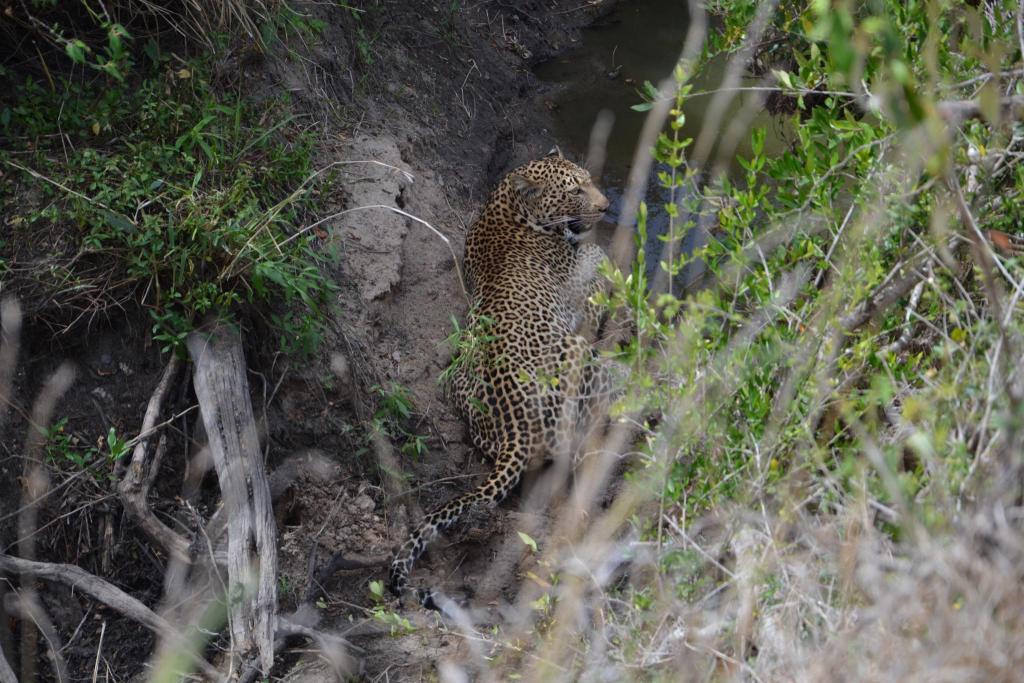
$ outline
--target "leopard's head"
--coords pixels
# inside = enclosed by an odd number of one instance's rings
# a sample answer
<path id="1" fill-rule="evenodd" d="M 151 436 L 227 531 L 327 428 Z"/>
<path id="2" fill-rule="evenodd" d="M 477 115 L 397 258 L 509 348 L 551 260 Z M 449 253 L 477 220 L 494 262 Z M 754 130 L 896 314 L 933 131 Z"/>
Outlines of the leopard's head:
<path id="1" fill-rule="evenodd" d="M 566 159 L 556 147 L 544 157 L 521 166 L 510 173 L 504 180 L 505 190 L 513 195 L 517 212 L 536 231 L 563 236 L 571 241 L 575 241 L 601 219 L 610 202 L 596 187 L 588 171 Z"/>

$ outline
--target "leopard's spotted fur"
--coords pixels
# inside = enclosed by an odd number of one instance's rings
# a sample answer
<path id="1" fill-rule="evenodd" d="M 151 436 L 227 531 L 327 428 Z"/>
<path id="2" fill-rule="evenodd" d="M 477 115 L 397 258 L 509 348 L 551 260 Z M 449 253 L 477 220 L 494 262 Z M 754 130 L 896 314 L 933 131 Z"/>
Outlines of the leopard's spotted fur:
<path id="1" fill-rule="evenodd" d="M 496 505 L 516 486 L 531 460 L 557 458 L 571 448 L 575 433 L 588 422 L 593 397 L 601 393 L 603 376 L 584 328 L 596 320 L 588 301 L 600 281 L 597 270 L 605 255 L 595 244 L 579 244 L 579 236 L 602 216 L 609 202 L 594 185 L 588 172 L 562 157 L 556 148 L 547 156 L 517 168 L 500 182 L 466 237 L 465 264 L 473 299 L 467 329 L 476 330 L 487 342 L 470 357 L 459 358 L 447 393 L 468 422 L 472 443 L 494 462 L 494 469 L 482 484 L 428 514 L 398 551 L 390 567 L 389 587 L 401 596 L 412 567 L 429 542 L 454 523 L 473 505 Z"/>

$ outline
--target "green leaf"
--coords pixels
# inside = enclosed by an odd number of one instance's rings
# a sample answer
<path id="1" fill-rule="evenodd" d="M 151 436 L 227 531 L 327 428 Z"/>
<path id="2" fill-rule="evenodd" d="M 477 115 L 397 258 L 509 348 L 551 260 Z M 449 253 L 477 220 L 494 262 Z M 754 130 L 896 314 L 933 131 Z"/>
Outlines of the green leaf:
<path id="1" fill-rule="evenodd" d="M 788 89 L 792 89 L 793 87 L 790 75 L 787 71 L 781 70 L 772 70 L 777 79 L 784 87 Z"/>
<path id="2" fill-rule="evenodd" d="M 89 51 L 89 47 L 82 41 L 78 39 L 75 39 L 68 42 L 65 46 L 65 50 L 69 57 L 77 64 L 85 64 L 85 54 Z"/>
<path id="3" fill-rule="evenodd" d="M 118 81 L 124 81 L 124 77 L 117 65 L 109 61 L 101 65 L 100 69 L 107 73 Z"/>
<path id="4" fill-rule="evenodd" d="M 123 233 L 130 233 L 136 230 L 136 226 L 127 218 L 109 210 L 104 210 L 104 214 L 107 220 L 107 223 Z"/>
<path id="5" fill-rule="evenodd" d="M 530 548 L 532 552 L 537 553 L 538 551 L 538 546 L 535 540 L 524 532 L 518 531 L 517 532 L 518 535 L 525 545 L 526 545 Z"/>
<path id="6" fill-rule="evenodd" d="M 154 39 L 150 38 L 147 42 L 144 48 L 144 54 L 155 64 L 159 63 L 160 57 L 160 53 L 158 44 Z"/>
<path id="7" fill-rule="evenodd" d="M 653 103 L 649 102 L 643 102 L 631 106 L 631 110 L 639 112 L 645 112 L 651 110 L 653 107 Z"/>

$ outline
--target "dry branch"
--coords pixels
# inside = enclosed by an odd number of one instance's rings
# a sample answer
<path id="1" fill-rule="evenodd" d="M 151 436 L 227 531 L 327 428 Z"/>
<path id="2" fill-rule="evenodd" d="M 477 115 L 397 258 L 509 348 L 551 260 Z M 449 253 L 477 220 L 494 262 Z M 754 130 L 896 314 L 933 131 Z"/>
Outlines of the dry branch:
<path id="1" fill-rule="evenodd" d="M 19 555 L 28 560 L 35 560 L 35 534 L 37 530 L 38 510 L 40 502 L 50 490 L 50 476 L 43 464 L 41 455 L 45 442 L 45 430 L 60 399 L 70 387 L 75 375 L 73 367 L 68 363 L 64 363 L 48 378 L 34 404 L 26 439 L 26 457 L 22 485 L 21 509 L 18 516 L 17 545 Z M 23 620 L 21 635 L 21 673 L 23 681 L 35 680 L 35 664 L 38 641 L 38 632 L 28 620 Z M 34 584 L 30 577 L 23 576 L 21 582 L 22 590 L 32 590 Z"/>
<path id="2" fill-rule="evenodd" d="M 268 673 L 274 660 L 274 637 L 277 603 L 276 584 L 277 578 L 276 531 L 268 480 L 262 459 L 246 374 L 246 367 L 239 331 L 220 320 L 189 335 L 187 345 L 194 364 L 194 385 L 228 517 L 228 598 L 230 606 L 229 625 L 233 641 L 232 666 L 252 648 L 256 649 L 261 671 Z"/>
<path id="3" fill-rule="evenodd" d="M 32 561 L 7 555 L 0 554 L 0 571 L 19 574 L 62 583 L 70 586 L 103 603 L 112 609 L 140 623 L 157 634 L 176 639 L 180 636 L 170 623 L 154 612 L 141 602 L 110 583 L 74 565 Z M 197 663 L 201 671 L 212 680 L 219 678 L 215 669 L 200 659 Z"/>
<path id="4" fill-rule="evenodd" d="M 15 673 L 0 650 L 0 683 L 18 683 Z"/>
<path id="5" fill-rule="evenodd" d="M 9 615 L 20 617 L 25 622 L 32 622 L 43 635 L 48 647 L 47 651 L 56 680 L 62 683 L 70 681 L 65 661 L 61 653 L 63 646 L 51 619 L 40 602 L 35 590 L 24 590 L 19 593 L 10 593 L 4 596 L 4 608 Z"/>
<path id="6" fill-rule="evenodd" d="M 942 119 L 948 123 L 956 125 L 970 119 L 979 118 L 985 115 L 980 100 L 964 100 L 962 101 L 942 101 L 937 104 L 938 113 Z M 999 110 L 1000 116 L 1009 118 L 1013 120 L 1024 120 L 1024 96 L 1013 96 L 1000 99 L 999 104 Z"/>
<path id="7" fill-rule="evenodd" d="M 188 541 L 161 522 L 150 509 L 147 499 L 152 479 L 152 470 L 159 466 L 159 457 L 149 458 L 149 442 L 164 401 L 180 365 L 180 358 L 173 354 L 148 404 L 140 431 L 140 435 L 124 477 L 118 484 L 117 488 L 125 509 L 148 536 L 173 557 L 188 562 Z M 161 451 L 166 444 L 165 437 L 161 436 L 157 451 Z"/>
<path id="8" fill-rule="evenodd" d="M 927 265 L 933 255 L 929 252 L 923 252 L 911 258 L 904 264 L 898 268 L 896 277 L 881 286 L 851 312 L 839 320 L 837 331 L 847 334 L 852 334 L 876 316 L 885 313 L 891 306 L 910 293 L 916 285 L 928 276 Z"/>

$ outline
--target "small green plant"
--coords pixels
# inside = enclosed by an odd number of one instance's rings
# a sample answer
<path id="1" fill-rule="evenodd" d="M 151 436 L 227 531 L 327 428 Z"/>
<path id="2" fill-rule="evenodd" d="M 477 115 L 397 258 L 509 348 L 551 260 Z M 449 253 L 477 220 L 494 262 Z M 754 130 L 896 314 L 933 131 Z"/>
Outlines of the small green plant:
<path id="1" fill-rule="evenodd" d="M 68 37 L 58 24 L 46 26 L 46 34 L 53 43 L 63 47 L 65 54 L 76 64 L 83 65 L 112 77 L 121 83 L 135 64 L 129 48 L 132 38 L 124 26 L 94 12 L 85 5 L 100 31 L 105 34 L 106 42 L 92 47 L 77 37 Z"/>
<path id="2" fill-rule="evenodd" d="M 127 454 L 131 446 L 129 442 L 124 440 L 117 436 L 116 431 L 114 427 L 110 427 L 108 431 L 107 438 L 108 458 L 113 461 L 119 460 Z"/>
<path id="3" fill-rule="evenodd" d="M 454 48 L 459 46 L 459 38 L 457 29 L 456 18 L 461 9 L 459 0 L 450 0 L 446 9 L 441 31 L 446 43 L 451 47 Z"/>
<path id="4" fill-rule="evenodd" d="M 462 326 L 454 315 L 450 317 L 453 329 L 444 342 L 452 352 L 452 360 L 439 376 L 438 382 L 445 385 L 451 381 L 455 373 L 461 366 L 470 365 L 474 363 L 478 353 L 494 338 L 486 334 L 486 329 L 491 323 L 490 319 L 485 317 L 480 321 L 479 328 L 472 325 Z M 468 317 L 473 318 L 472 311 Z"/>
<path id="5" fill-rule="evenodd" d="M 497 338 L 493 331 L 494 320 L 487 316 L 478 315 L 472 309 L 468 315 L 468 323 L 462 327 L 455 316 L 451 316 L 453 330 L 445 341 L 452 353 L 452 358 L 449 364 L 438 377 L 438 382 L 443 385 L 450 385 L 457 373 L 466 373 L 478 381 L 482 381 L 478 376 L 480 367 L 485 363 L 495 365 L 505 362 L 503 357 L 492 358 L 490 352 L 491 345 Z M 483 414 L 489 413 L 490 407 L 475 397 L 470 396 L 469 403 Z"/>
<path id="6" fill-rule="evenodd" d="M 530 536 L 524 532 L 518 530 L 517 533 L 522 542 L 535 554 L 539 552 L 538 545 L 535 539 Z"/>
<path id="7" fill-rule="evenodd" d="M 104 438 L 100 437 L 96 446 L 85 445 L 80 438 L 67 431 L 68 417 L 63 417 L 45 430 L 46 443 L 44 452 L 47 461 L 55 465 L 69 463 L 79 469 L 89 469 L 102 459 L 109 463 L 113 463 L 121 459 L 129 452 L 131 444 L 117 436 L 115 428 L 110 426 L 106 437 L 104 450 Z M 95 475 L 100 476 L 98 470 Z"/>
<path id="8" fill-rule="evenodd" d="M 416 631 L 416 627 L 405 617 L 387 607 L 387 599 L 385 595 L 385 588 L 383 582 L 375 580 L 368 583 L 371 600 L 375 603 L 370 610 L 373 618 L 383 624 L 387 625 L 392 636 L 406 635 Z"/>
<path id="9" fill-rule="evenodd" d="M 278 43 L 282 43 L 293 37 L 300 39 L 315 38 L 322 34 L 327 25 L 324 21 L 298 11 L 286 3 L 282 3 L 269 13 L 267 18 L 260 26 L 260 32 L 264 46 L 273 46 Z"/>
<path id="10" fill-rule="evenodd" d="M 373 417 L 378 420 L 406 420 L 413 414 L 413 404 L 407 388 L 399 384 L 392 382 L 386 388 L 376 384 L 370 389 L 379 396 L 378 407 Z"/>
<path id="11" fill-rule="evenodd" d="M 79 439 L 66 432 L 68 417 L 63 417 L 56 422 L 46 430 L 46 441 L 45 452 L 47 460 L 52 463 L 69 462 L 79 468 L 83 469 L 89 465 L 98 450 L 94 448 L 80 448 Z"/>
<path id="12" fill-rule="evenodd" d="M 407 424 L 414 413 L 414 405 L 406 387 L 393 382 L 386 387 L 375 385 L 370 389 L 379 396 L 378 407 L 373 417 L 374 428 L 391 438 L 401 442 L 400 451 L 409 457 L 418 458 L 424 455 L 428 450 L 428 437 L 408 429 Z"/>
<path id="13" fill-rule="evenodd" d="M 366 16 L 367 10 L 344 5 L 349 11 L 355 24 L 356 43 L 357 55 L 361 63 L 365 66 L 371 66 L 374 62 L 374 56 L 372 50 L 373 45 L 379 37 L 379 31 L 368 30 Z"/>
<path id="14" fill-rule="evenodd" d="M 425 435 L 413 434 L 407 434 L 407 441 L 400 447 L 400 451 L 404 454 L 417 460 L 428 452 L 427 438 Z"/>

